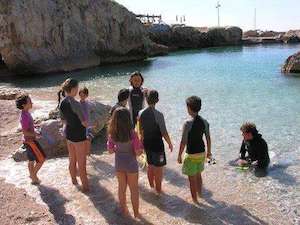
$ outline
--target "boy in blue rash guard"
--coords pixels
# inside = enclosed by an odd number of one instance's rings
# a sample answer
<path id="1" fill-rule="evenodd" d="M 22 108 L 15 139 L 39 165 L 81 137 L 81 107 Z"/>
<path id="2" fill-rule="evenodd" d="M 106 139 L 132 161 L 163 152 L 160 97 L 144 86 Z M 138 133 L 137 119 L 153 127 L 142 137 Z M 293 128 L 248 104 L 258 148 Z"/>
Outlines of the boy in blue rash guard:
<path id="1" fill-rule="evenodd" d="M 129 111 L 130 111 L 133 124 L 134 128 L 137 122 L 137 119 L 139 111 L 143 109 L 145 106 L 145 98 L 147 91 L 148 90 L 142 87 L 142 86 L 144 82 L 144 79 L 141 73 L 139 72 L 135 72 L 131 74 L 129 82 L 130 82 L 129 95 L 128 103 L 129 107 Z"/>
<path id="2" fill-rule="evenodd" d="M 173 146 L 166 128 L 164 117 L 162 113 L 155 109 L 155 105 L 159 100 L 158 92 L 154 90 L 150 90 L 147 96 L 148 107 L 143 110 L 139 112 L 139 126 L 141 137 L 147 157 L 148 167 L 147 172 L 149 183 L 152 188 L 155 188 L 157 193 L 160 194 L 162 191 L 161 185 L 163 176 L 163 168 L 166 164 L 166 160 L 164 144 L 163 139 L 168 143 L 170 151 L 173 152 Z"/>

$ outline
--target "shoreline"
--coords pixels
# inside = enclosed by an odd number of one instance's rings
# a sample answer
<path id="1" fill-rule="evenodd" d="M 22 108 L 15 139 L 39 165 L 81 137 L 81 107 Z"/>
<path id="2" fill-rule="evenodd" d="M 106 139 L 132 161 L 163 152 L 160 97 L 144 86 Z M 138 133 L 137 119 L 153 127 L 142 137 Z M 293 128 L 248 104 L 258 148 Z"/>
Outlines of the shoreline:
<path id="1" fill-rule="evenodd" d="M 23 79 L 28 78 L 28 79 L 37 77 L 41 75 L 46 76 L 61 74 L 73 73 L 100 68 L 109 68 L 113 66 L 118 66 L 135 65 L 141 63 L 147 64 L 149 60 L 154 59 L 157 57 L 163 57 L 167 56 L 172 53 L 182 52 L 187 51 L 197 51 L 213 49 L 221 49 L 225 48 L 244 47 L 267 46 L 278 45 L 282 46 L 289 45 L 293 46 L 294 45 L 299 45 L 300 47 L 300 43 L 287 43 L 275 41 L 273 42 L 256 41 L 252 42 L 252 40 L 263 40 L 260 38 L 253 38 L 255 39 L 249 38 L 251 39 L 242 39 L 243 43 L 232 45 L 215 46 L 211 46 L 200 48 L 171 48 L 167 55 L 160 55 L 152 56 L 142 60 L 137 60 L 126 62 L 121 62 L 117 64 L 111 63 L 104 64 L 102 65 L 98 65 L 86 68 L 72 70 L 70 71 L 63 71 L 43 73 L 44 74 L 37 73 L 25 74 L 27 75 L 14 73 L 6 68 L 0 68 L 0 78 L 2 78 L 4 82 L 10 83 L 13 79 Z M 14 89 L 14 87 L 3 87 L 8 88 Z"/>
<path id="2" fill-rule="evenodd" d="M 206 224 L 218 224 L 222 221 L 232 224 L 270 224 L 287 225 L 292 224 L 274 204 L 272 199 L 264 198 L 263 186 L 253 186 L 246 176 L 231 177 L 232 182 L 228 182 L 227 177 L 232 168 L 223 163 L 212 166 L 208 166 L 204 173 L 204 197 L 201 201 L 201 207 L 197 208 L 191 204 L 186 178 L 170 163 L 166 168 L 164 183 L 167 195 L 159 200 L 149 192 L 145 173 L 140 171 L 141 205 L 141 210 L 147 222 L 138 224 L 156 224 L 156 216 L 163 216 L 168 218 L 164 224 L 172 224 L 176 221 L 183 224 L 199 223 Z M 15 164 L 16 171 L 20 171 L 17 180 L 10 176 L 10 172 L 6 173 L 8 185 L 3 179 L 3 170 L 0 181 L 0 185 L 4 188 L 0 190 L 0 195 L 5 195 L 8 199 L 12 199 L 16 196 L 15 202 L 6 202 L 3 206 L 4 210 L 2 214 L 3 221 L 9 220 L 9 208 L 15 207 L 18 201 L 22 200 L 22 192 L 34 199 L 40 199 L 39 201 L 27 200 L 29 207 L 35 208 L 34 212 L 38 215 L 35 222 L 39 221 L 39 224 L 56 224 L 62 216 L 71 215 L 75 217 L 70 221 L 81 221 L 81 224 L 94 224 L 93 221 L 103 221 L 102 225 L 120 221 L 115 219 L 115 211 L 108 213 L 117 201 L 116 188 L 117 186 L 113 166 L 113 157 L 106 154 L 94 154 L 88 161 L 88 168 L 93 190 L 90 198 L 94 205 L 89 207 L 90 203 L 86 201 L 84 196 L 76 190 L 72 190 L 69 195 L 67 191 L 70 185 L 67 180 L 63 186 L 55 178 L 56 174 L 50 174 L 46 171 L 56 168 L 58 177 L 68 176 L 67 167 L 67 158 L 52 159 L 46 162 L 46 168 L 42 169 L 41 173 L 48 177 L 43 183 L 48 191 L 41 195 L 37 189 L 28 184 L 26 173 L 26 162 L 16 163 L 6 159 L 10 153 L 21 141 L 21 136 L 16 136 L 14 132 L 7 136 L 7 141 L 2 138 L 3 129 L 14 129 L 15 125 L 14 121 L 18 119 L 18 113 L 14 108 L 14 102 L 5 100 L 4 105 L 8 106 L 7 110 L 13 112 L 8 115 L 11 122 L 1 130 L 1 138 L 5 144 L 1 147 L 7 150 L 5 154 L 0 155 L 0 164 L 9 165 L 12 169 Z M 30 220 L 30 215 L 24 213 L 29 210 L 22 208 L 17 211 L 22 215 L 11 224 L 17 224 L 18 220 L 25 221 Z M 112 206 L 103 206 L 102 201 L 106 201 L 107 194 L 112 202 Z M 33 94 L 33 98 L 39 100 L 54 100 Z M 91 218 L 85 218 L 86 210 L 91 211 Z M 60 208 L 64 207 L 63 213 L 54 210 L 55 207 Z M 60 205 L 61 198 L 65 198 L 69 201 Z M 84 209 L 79 217 L 76 207 L 81 211 L 81 206 Z M 51 193 L 55 194 L 54 199 L 50 200 Z M 18 187 L 11 186 L 16 183 L 19 183 Z M 61 224 L 73 224 L 66 221 Z M 60 190 L 58 196 L 55 190 Z M 40 207 L 41 200 L 44 206 Z M 247 187 L 243 182 L 248 182 Z M 192 218 L 186 218 L 187 214 Z M 217 191 L 222 187 L 222 191 Z M 8 188 L 12 192 L 7 192 Z M 258 197 L 256 193 L 261 193 Z M 152 209 L 154 214 L 150 213 Z M 103 187 L 111 187 L 107 189 Z"/>

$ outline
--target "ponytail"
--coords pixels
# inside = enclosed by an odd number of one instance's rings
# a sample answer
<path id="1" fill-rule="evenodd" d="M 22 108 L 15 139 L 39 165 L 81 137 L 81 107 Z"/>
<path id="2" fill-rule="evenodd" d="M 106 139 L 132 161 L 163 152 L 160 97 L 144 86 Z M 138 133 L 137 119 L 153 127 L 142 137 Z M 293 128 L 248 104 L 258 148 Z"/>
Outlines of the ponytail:
<path id="1" fill-rule="evenodd" d="M 61 88 L 58 92 L 57 94 L 58 100 L 58 106 L 56 107 L 59 107 L 59 105 L 63 96 L 64 98 L 66 93 L 70 93 L 73 88 L 78 87 L 79 83 L 78 81 L 74 79 L 69 78 L 67 79 L 62 83 Z"/>
<path id="2" fill-rule="evenodd" d="M 65 92 L 63 90 L 59 90 L 57 93 L 58 99 L 58 103 L 57 107 L 58 109 L 62 98 L 66 97 L 65 96 Z"/>

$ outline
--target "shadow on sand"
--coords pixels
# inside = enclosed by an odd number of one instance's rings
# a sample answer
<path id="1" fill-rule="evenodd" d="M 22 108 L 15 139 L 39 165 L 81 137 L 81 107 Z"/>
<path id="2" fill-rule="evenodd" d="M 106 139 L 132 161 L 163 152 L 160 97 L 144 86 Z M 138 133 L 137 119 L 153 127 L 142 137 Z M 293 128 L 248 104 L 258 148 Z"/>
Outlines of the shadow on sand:
<path id="1" fill-rule="evenodd" d="M 205 200 L 209 205 L 199 204 L 201 205 L 195 205 L 188 202 L 176 195 L 165 194 L 159 197 L 147 187 L 140 185 L 141 198 L 145 201 L 162 211 L 168 214 L 172 217 L 179 217 L 190 223 L 213 224 L 231 224 L 238 225 L 242 224 L 253 225 L 264 225 L 268 224 L 254 216 L 248 211 L 241 206 L 228 204 L 224 202 L 213 200 L 211 191 L 205 190 L 203 195 Z M 112 205 L 116 206 L 117 203 L 110 192 L 109 192 L 99 184 L 99 177 L 97 176 L 91 178 L 93 185 L 93 189 L 98 191 L 96 195 L 90 198 L 100 213 L 105 217 L 108 223 L 116 223 L 114 217 L 111 217 Z M 182 175 L 175 171 L 165 168 L 165 179 L 171 184 L 182 188 L 186 188 L 187 180 Z M 114 171 L 114 167 L 110 164 L 104 161 L 95 159 L 95 164 L 97 164 L 97 169 L 103 170 L 104 173 L 111 173 Z M 101 201 L 105 198 L 108 198 L 109 195 L 109 201 L 105 200 L 105 202 L 110 202 L 110 205 L 97 204 L 97 202 Z M 150 222 L 144 221 L 143 225 Z"/>
<path id="2" fill-rule="evenodd" d="M 120 224 L 124 225 L 145 224 L 152 224 L 145 219 L 146 218 L 141 217 L 138 221 L 134 219 L 131 217 L 125 217 L 120 214 L 118 207 L 118 203 L 115 199 L 111 192 L 109 191 L 100 184 L 101 179 L 97 176 L 91 176 L 90 181 L 92 192 L 88 194 L 88 196 L 90 200 L 99 213 L 103 216 L 107 224 Z M 104 165 L 103 162 L 98 162 L 102 165 Z M 106 164 L 105 169 L 109 168 Z M 113 188 L 117 188 L 117 185 L 116 187 Z"/>
<path id="3" fill-rule="evenodd" d="M 40 192 L 41 196 L 41 199 L 48 205 L 49 209 L 49 210 L 53 215 L 56 222 L 60 225 L 75 225 L 76 221 L 75 217 L 71 215 L 66 213 L 65 204 L 68 201 L 57 189 L 42 185 L 41 184 L 38 188 Z"/>

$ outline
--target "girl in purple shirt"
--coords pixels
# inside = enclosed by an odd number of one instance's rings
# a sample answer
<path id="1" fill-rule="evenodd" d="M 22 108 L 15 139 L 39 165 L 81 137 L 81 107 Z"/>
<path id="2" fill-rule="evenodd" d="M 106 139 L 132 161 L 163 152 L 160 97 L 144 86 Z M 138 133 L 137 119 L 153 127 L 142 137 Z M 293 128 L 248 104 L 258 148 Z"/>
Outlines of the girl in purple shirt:
<path id="1" fill-rule="evenodd" d="M 32 102 L 29 96 L 27 95 L 20 95 L 16 100 L 16 107 L 21 110 L 22 110 L 20 117 L 20 123 L 22 128 L 23 136 L 23 141 L 24 147 L 26 150 L 27 155 L 29 162 L 28 161 L 28 166 L 30 177 L 32 181 L 32 184 L 36 185 L 40 183 L 40 181 L 37 175 L 45 160 L 45 155 L 43 150 L 39 143 L 37 142 L 36 138 L 39 134 L 35 132 L 33 119 L 29 111 L 32 107 Z"/>

